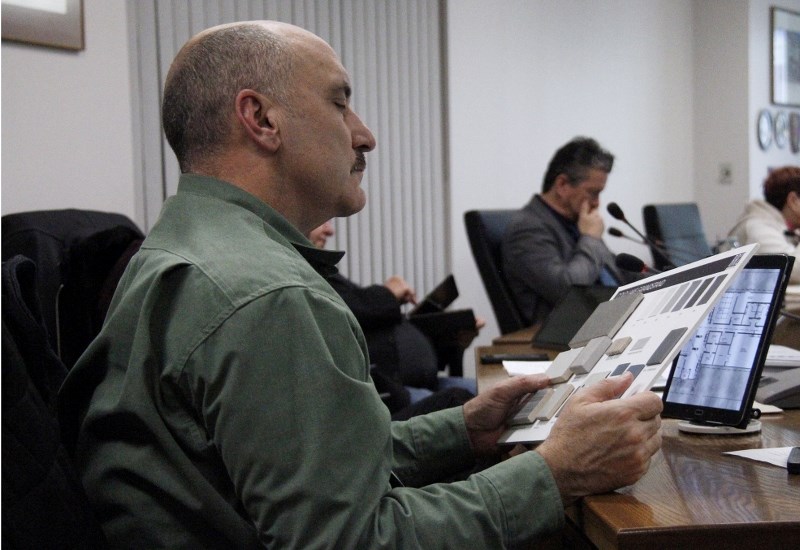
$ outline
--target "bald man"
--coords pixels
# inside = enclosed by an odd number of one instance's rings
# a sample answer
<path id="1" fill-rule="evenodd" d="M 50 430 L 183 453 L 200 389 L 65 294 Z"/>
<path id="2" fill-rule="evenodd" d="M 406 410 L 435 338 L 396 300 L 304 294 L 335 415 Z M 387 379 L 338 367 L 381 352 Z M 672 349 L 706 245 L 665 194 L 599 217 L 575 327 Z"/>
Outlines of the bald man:
<path id="1" fill-rule="evenodd" d="M 498 548 L 531 542 L 563 525 L 563 506 L 581 496 L 633 483 L 645 472 L 660 443 L 660 399 L 650 393 L 614 400 L 631 382 L 630 376 L 606 381 L 574 397 L 544 444 L 456 483 L 439 482 L 495 451 L 505 420 L 522 395 L 549 384 L 540 375 L 511 379 L 461 406 L 394 423 L 370 380 L 367 346 L 356 318 L 325 280 L 342 254 L 315 248 L 304 235 L 328 219 L 357 213 L 367 200 L 360 183 L 375 138 L 350 107 L 350 78 L 332 49 L 320 38 L 298 27 L 276 22 L 248 22 L 215 27 L 192 38 L 180 51 L 167 74 L 162 112 L 165 133 L 182 171 L 176 195 L 167 200 L 157 222 L 122 277 L 102 331 L 69 375 L 61 394 L 61 418 L 84 485 L 112 546 L 135 548 Z"/>

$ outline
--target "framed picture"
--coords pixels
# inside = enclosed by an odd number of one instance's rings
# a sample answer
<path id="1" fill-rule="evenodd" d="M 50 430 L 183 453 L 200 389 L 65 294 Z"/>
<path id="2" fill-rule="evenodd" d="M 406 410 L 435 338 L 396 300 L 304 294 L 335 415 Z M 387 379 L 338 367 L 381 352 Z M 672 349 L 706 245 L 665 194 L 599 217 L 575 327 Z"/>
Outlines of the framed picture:
<path id="1" fill-rule="evenodd" d="M 771 68 L 772 76 L 771 81 L 772 103 L 777 105 L 800 106 L 800 13 L 772 7 L 771 14 L 772 59 Z"/>
<path id="2" fill-rule="evenodd" d="M 792 112 L 789 116 L 790 140 L 791 151 L 796 154 L 800 151 L 800 115 L 796 112 Z"/>
<path id="3" fill-rule="evenodd" d="M 83 14 L 83 0 L 2 0 L 2 39 L 31 44 L 74 50 L 84 50 Z"/>

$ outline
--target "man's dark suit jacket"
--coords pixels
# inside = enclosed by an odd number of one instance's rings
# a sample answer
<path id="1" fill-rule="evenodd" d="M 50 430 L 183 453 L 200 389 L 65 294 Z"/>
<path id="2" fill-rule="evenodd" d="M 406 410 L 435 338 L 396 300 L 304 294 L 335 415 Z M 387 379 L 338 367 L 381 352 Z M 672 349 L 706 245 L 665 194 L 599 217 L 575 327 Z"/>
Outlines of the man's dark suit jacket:
<path id="1" fill-rule="evenodd" d="M 502 244 L 503 271 L 521 312 L 530 324 L 542 322 L 560 299 L 565 296 L 572 285 L 595 285 L 604 266 L 621 285 L 636 280 L 637 275 L 623 272 L 615 266 L 615 254 L 608 249 L 602 239 L 582 235 L 576 240 L 560 217 L 542 201 L 536 194 L 529 203 L 515 214 L 510 222 Z"/>

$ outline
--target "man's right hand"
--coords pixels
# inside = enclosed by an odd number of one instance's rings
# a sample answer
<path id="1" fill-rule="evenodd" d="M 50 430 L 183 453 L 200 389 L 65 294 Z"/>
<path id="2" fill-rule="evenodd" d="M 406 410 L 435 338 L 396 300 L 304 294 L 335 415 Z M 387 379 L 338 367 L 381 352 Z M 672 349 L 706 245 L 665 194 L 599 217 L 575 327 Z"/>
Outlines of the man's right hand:
<path id="1" fill-rule="evenodd" d="M 388 278 L 384 284 L 392 293 L 400 304 L 410 303 L 415 305 L 417 302 L 415 291 L 410 286 L 402 277 L 395 275 Z"/>
<path id="2" fill-rule="evenodd" d="M 592 236 L 598 238 L 602 238 L 605 226 L 599 208 L 592 209 L 588 200 L 585 200 L 581 205 L 577 223 L 578 229 L 581 234 Z"/>
<path id="3" fill-rule="evenodd" d="M 553 473 L 565 506 L 582 496 L 605 492 L 633 484 L 647 472 L 651 458 L 661 448 L 660 413 L 663 407 L 661 400 L 656 394 L 647 391 L 622 399 L 616 399 L 632 384 L 633 378 L 629 372 L 621 376 L 609 378 L 575 394 L 560 415 L 547 438 L 536 450 L 545 460 Z"/>

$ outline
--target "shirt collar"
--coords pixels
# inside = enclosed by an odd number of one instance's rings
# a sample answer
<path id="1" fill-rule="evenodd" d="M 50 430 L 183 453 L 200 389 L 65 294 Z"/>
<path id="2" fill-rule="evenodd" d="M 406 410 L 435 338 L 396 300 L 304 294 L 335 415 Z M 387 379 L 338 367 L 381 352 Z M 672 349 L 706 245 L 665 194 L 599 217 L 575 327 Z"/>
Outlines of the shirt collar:
<path id="1" fill-rule="evenodd" d="M 292 244 L 298 252 L 317 271 L 326 278 L 338 273 L 338 269 L 335 265 L 345 256 L 345 251 L 326 250 L 317 248 L 306 239 L 306 243 L 296 242 L 292 242 Z"/>
<path id="2" fill-rule="evenodd" d="M 579 239 L 580 235 L 576 222 L 564 216 L 558 212 L 542 199 L 540 195 L 535 195 L 533 200 L 537 200 L 549 210 L 553 215 L 565 228 L 576 241 Z"/>
<path id="3" fill-rule="evenodd" d="M 217 198 L 226 202 L 235 204 L 254 213 L 281 234 L 311 266 L 323 276 L 328 277 L 339 272 L 336 266 L 346 252 L 318 249 L 301 232 L 270 206 L 253 195 L 230 183 L 210 177 L 194 174 L 181 174 L 177 190 L 182 193 L 198 193 Z"/>

